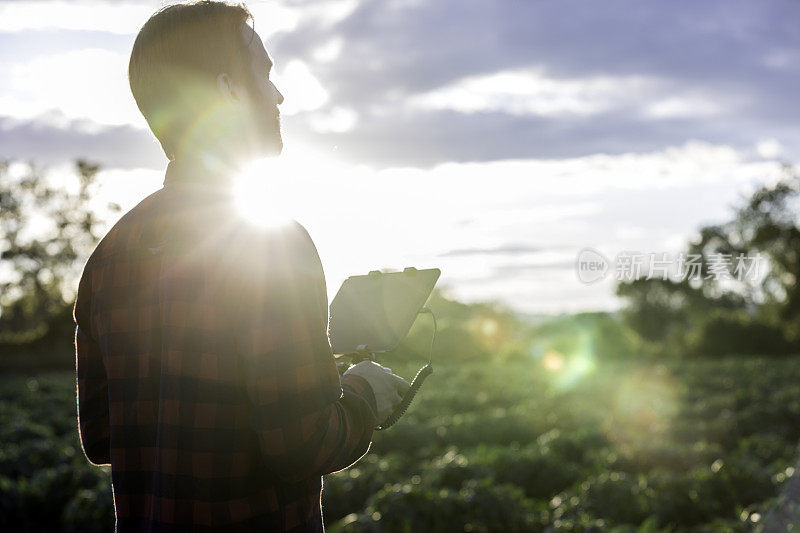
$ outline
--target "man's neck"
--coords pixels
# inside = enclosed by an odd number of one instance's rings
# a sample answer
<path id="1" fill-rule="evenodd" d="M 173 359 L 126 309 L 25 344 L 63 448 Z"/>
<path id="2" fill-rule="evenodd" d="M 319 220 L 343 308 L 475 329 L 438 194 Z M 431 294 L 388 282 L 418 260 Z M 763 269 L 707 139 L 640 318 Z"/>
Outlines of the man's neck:
<path id="1" fill-rule="evenodd" d="M 218 158 L 211 156 L 196 155 L 198 156 L 186 156 L 174 159 L 169 162 L 165 175 L 164 186 L 170 186 L 217 189 L 231 189 L 237 170 L 235 166 Z"/>

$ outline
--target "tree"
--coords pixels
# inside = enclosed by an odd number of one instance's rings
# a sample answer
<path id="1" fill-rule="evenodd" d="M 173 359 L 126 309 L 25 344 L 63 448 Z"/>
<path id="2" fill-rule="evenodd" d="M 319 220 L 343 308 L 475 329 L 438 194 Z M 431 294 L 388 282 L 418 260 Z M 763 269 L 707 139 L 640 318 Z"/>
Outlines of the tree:
<path id="1" fill-rule="evenodd" d="M 72 326 L 70 317 L 76 282 L 83 264 L 99 238 L 105 223 L 89 204 L 96 191 L 99 166 L 80 160 L 75 163 L 74 175 L 56 181 L 56 177 L 31 163 L 23 164 L 0 160 L 0 343 L 19 345 L 63 336 Z M 116 204 L 109 204 L 108 209 L 113 212 L 120 210 Z"/>
<path id="2" fill-rule="evenodd" d="M 670 351 L 718 352 L 728 350 L 759 351 L 781 353 L 797 349 L 800 344 L 800 289 L 796 282 L 800 273 L 800 230 L 797 225 L 797 200 L 800 193 L 800 178 L 791 166 L 783 164 L 780 179 L 757 189 L 737 210 L 730 221 L 701 228 L 698 239 L 688 244 L 687 254 L 701 257 L 700 281 L 688 280 L 637 279 L 617 285 L 617 294 L 629 300 L 624 315 L 628 323 L 643 339 L 660 345 Z M 741 276 L 735 271 L 739 256 L 749 258 L 762 257 L 769 267 L 756 276 Z M 708 276 L 714 256 L 731 258 L 725 265 L 728 277 Z"/>

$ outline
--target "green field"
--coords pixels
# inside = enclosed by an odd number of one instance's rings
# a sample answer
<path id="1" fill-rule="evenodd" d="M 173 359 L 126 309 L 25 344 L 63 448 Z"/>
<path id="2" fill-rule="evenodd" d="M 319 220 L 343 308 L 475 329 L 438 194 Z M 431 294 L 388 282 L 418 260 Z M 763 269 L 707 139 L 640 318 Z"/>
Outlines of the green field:
<path id="1" fill-rule="evenodd" d="M 395 428 L 376 434 L 371 452 L 352 469 L 325 477 L 324 508 L 329 531 L 581 531 L 750 531 L 793 472 L 800 432 L 800 360 L 759 358 L 640 365 L 573 360 L 551 353 L 541 357 L 520 357 L 505 363 L 440 363 L 408 414 Z M 108 531 L 113 521 L 108 471 L 88 466 L 81 452 L 75 430 L 74 378 L 69 372 L 0 378 L 0 527 L 5 531 Z M 387 362 L 404 376 L 415 370 Z"/>

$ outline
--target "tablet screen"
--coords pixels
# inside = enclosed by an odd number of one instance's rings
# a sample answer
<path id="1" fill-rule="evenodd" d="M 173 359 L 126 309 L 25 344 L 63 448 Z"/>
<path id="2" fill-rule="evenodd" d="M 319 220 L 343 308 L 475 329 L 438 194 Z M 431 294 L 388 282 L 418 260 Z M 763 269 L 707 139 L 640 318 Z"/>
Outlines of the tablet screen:
<path id="1" fill-rule="evenodd" d="M 335 354 L 346 354 L 366 349 L 372 352 L 382 352 L 394 349 L 407 334 L 417 315 L 431 293 L 440 273 L 439 269 L 407 269 L 402 272 L 383 273 L 375 271 L 367 275 L 349 277 L 342 285 L 330 305 L 329 337 Z"/>

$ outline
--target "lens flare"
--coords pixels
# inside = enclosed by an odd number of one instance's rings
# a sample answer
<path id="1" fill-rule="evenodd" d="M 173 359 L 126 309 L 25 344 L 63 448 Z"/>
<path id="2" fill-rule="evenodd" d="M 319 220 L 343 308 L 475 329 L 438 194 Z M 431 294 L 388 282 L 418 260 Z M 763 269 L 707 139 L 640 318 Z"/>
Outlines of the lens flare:
<path id="1" fill-rule="evenodd" d="M 499 332 L 499 325 L 497 321 L 491 318 L 487 318 L 482 321 L 481 326 L 481 331 L 484 336 L 489 337 L 495 337 Z"/>
<path id="2" fill-rule="evenodd" d="M 562 370 L 564 367 L 564 355 L 554 350 L 550 350 L 542 356 L 542 363 L 544 367 L 548 370 L 552 372 L 556 372 Z"/>
<path id="3" fill-rule="evenodd" d="M 256 225 L 266 228 L 272 228 L 282 226 L 290 223 L 292 219 L 292 202 L 296 200 L 291 187 L 291 178 L 285 165 L 277 158 L 268 158 L 255 161 L 243 169 L 237 177 L 234 184 L 235 201 L 237 208 L 241 214 Z"/>
<path id="4" fill-rule="evenodd" d="M 595 337 L 592 330 L 571 329 L 561 335 L 538 338 L 531 346 L 531 357 L 542 370 L 541 376 L 555 392 L 584 392 L 596 395 L 598 390 L 604 391 L 596 400 L 596 408 L 604 414 L 598 421 L 608 440 L 623 450 L 639 449 L 651 442 L 658 442 L 668 437 L 680 412 L 680 386 L 666 365 L 632 365 L 610 361 L 605 364 L 595 356 Z"/>
<path id="5" fill-rule="evenodd" d="M 485 349 L 493 351 L 499 349 L 507 339 L 502 323 L 498 319 L 491 316 L 482 316 L 474 318 L 470 323 L 470 329 L 475 340 Z"/>
<path id="6" fill-rule="evenodd" d="M 552 376 L 548 379 L 557 389 L 567 389 L 576 386 L 585 378 L 593 373 L 597 366 L 595 360 L 592 338 L 589 334 L 582 332 L 569 340 L 571 341 L 558 349 L 552 348 L 543 349 L 541 345 L 534 347 L 533 352 L 534 356 L 539 358 L 542 366 Z"/>
<path id="7" fill-rule="evenodd" d="M 617 377 L 616 394 L 611 399 L 611 416 L 606 423 L 605 431 L 611 441 L 621 445 L 653 441 L 670 430 L 674 419 L 679 411 L 678 385 L 668 370 L 661 365 L 650 368 L 642 368 Z"/>

